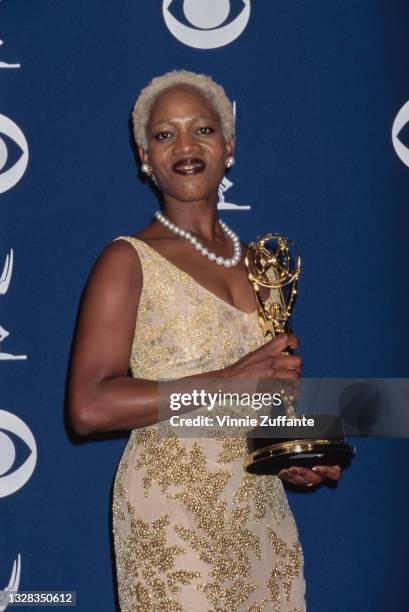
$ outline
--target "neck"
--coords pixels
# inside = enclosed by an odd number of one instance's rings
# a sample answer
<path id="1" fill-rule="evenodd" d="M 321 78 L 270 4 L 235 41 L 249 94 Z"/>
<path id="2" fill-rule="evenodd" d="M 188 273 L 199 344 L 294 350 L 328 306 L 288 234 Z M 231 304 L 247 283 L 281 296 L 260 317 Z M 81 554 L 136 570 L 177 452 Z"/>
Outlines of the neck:
<path id="1" fill-rule="evenodd" d="M 164 196 L 164 203 L 163 214 L 174 224 L 206 240 L 210 241 L 214 240 L 217 236 L 222 236 L 223 234 L 219 224 L 219 220 L 217 208 L 217 197 L 214 197 L 193 202 L 180 202 L 168 196 Z"/>

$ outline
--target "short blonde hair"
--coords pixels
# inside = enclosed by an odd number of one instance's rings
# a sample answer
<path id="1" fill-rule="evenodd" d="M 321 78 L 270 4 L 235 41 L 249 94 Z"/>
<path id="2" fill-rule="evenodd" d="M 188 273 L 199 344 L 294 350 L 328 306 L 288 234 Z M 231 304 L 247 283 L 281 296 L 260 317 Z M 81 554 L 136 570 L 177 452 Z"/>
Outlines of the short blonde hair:
<path id="1" fill-rule="evenodd" d="M 209 76 L 184 70 L 175 70 L 158 77 L 153 78 L 149 84 L 142 90 L 136 101 L 132 114 L 134 130 L 134 137 L 137 144 L 147 151 L 147 136 L 146 131 L 152 107 L 158 96 L 168 88 L 178 85 L 188 85 L 197 89 L 205 99 L 210 103 L 217 114 L 220 117 L 224 139 L 227 142 L 235 136 L 235 119 L 233 106 L 226 94 L 223 87 L 212 80 Z"/>

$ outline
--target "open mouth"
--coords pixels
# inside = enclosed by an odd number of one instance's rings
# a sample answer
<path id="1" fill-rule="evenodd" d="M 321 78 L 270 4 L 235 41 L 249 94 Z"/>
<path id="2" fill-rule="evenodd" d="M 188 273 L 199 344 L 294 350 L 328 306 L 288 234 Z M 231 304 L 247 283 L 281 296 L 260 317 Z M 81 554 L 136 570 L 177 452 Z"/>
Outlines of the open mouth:
<path id="1" fill-rule="evenodd" d="M 188 176 L 198 174 L 204 171 L 205 167 L 205 163 L 201 159 L 195 158 L 185 158 L 175 163 L 172 168 L 174 172 L 180 175 Z"/>

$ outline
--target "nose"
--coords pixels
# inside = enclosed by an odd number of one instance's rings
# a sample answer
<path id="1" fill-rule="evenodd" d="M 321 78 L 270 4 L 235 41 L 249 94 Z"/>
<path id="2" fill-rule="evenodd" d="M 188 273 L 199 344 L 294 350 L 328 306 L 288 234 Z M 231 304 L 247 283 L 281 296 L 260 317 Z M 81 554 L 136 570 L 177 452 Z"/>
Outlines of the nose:
<path id="1" fill-rule="evenodd" d="M 174 154 L 177 156 L 183 155 L 187 155 L 197 151 L 200 147 L 191 132 L 187 130 L 182 130 L 178 135 L 174 143 Z"/>

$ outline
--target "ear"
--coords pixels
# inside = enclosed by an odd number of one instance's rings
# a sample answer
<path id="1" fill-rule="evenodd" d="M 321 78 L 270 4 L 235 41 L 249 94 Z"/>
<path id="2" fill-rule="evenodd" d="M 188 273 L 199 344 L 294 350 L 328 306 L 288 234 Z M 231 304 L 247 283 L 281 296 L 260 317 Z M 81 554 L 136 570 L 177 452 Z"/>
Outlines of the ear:
<path id="1" fill-rule="evenodd" d="M 234 138 L 231 138 L 226 144 L 226 152 L 228 157 L 233 156 L 236 142 Z"/>
<path id="2" fill-rule="evenodd" d="M 153 172 L 148 153 L 140 146 L 138 146 L 138 150 L 139 154 L 142 164 L 142 171 L 148 176 L 152 176 Z M 145 168 L 143 167 L 146 163 L 147 167 Z"/>
<path id="3" fill-rule="evenodd" d="M 142 163 L 145 163 L 150 164 L 149 156 L 147 152 L 140 146 L 138 146 L 138 150 L 140 158 Z"/>

